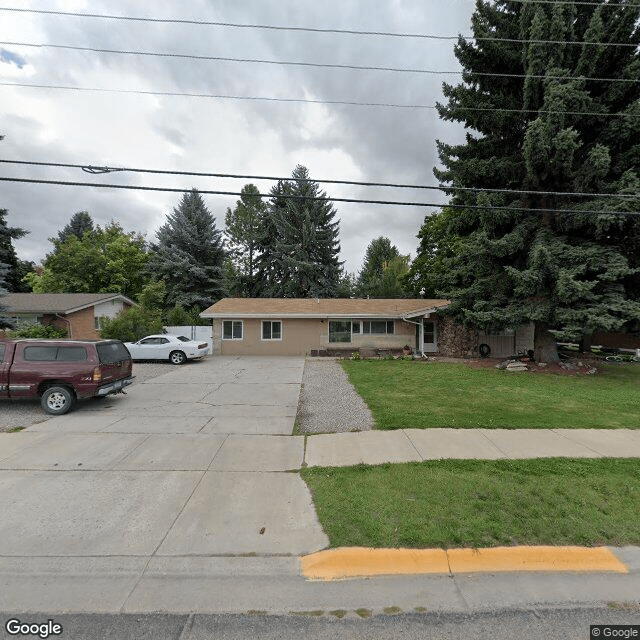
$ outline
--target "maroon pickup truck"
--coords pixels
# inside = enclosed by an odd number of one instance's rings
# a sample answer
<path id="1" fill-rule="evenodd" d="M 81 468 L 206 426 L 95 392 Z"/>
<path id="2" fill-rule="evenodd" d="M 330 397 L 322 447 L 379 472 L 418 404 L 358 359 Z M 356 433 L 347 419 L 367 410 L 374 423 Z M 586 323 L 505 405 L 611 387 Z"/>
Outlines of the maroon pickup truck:
<path id="1" fill-rule="evenodd" d="M 40 398 L 42 408 L 47 414 L 60 415 L 67 413 L 79 398 L 101 397 L 119 392 L 132 383 L 132 358 L 122 342 L 115 340 L 94 341 L 17 339 L 13 340 L 0 340 L 0 398 Z"/>

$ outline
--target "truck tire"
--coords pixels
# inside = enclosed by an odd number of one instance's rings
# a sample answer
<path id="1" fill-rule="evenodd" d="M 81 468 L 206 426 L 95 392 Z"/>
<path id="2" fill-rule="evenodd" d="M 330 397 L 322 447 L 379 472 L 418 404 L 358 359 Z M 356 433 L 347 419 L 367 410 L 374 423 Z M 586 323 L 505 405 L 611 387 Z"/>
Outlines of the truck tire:
<path id="1" fill-rule="evenodd" d="M 489 356 L 491 352 L 491 349 L 489 345 L 485 343 L 483 343 L 479 345 L 479 353 L 482 358 L 485 358 Z"/>
<path id="2" fill-rule="evenodd" d="M 62 415 L 67 413 L 73 406 L 75 402 L 75 396 L 72 390 L 67 387 L 61 386 L 53 386 L 46 389 L 41 396 L 41 406 L 45 413 L 52 415 Z"/>

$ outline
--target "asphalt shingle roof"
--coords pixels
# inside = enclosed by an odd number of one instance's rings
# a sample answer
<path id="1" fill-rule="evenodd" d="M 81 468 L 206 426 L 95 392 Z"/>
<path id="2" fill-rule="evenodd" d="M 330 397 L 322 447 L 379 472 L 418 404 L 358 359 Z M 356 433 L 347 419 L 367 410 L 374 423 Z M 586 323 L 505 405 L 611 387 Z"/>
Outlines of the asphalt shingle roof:
<path id="1" fill-rule="evenodd" d="M 422 311 L 448 306 L 450 300 L 402 299 L 356 299 L 352 298 L 342 299 L 286 298 L 224 298 L 202 312 L 201 317 L 250 317 L 271 316 L 320 317 L 340 316 L 367 317 L 397 317 Z"/>
<path id="2" fill-rule="evenodd" d="M 41 293 L 9 293 L 2 297 L 2 304 L 7 308 L 8 312 L 19 313 L 66 313 L 118 297 L 129 302 L 128 298 L 117 293 Z"/>

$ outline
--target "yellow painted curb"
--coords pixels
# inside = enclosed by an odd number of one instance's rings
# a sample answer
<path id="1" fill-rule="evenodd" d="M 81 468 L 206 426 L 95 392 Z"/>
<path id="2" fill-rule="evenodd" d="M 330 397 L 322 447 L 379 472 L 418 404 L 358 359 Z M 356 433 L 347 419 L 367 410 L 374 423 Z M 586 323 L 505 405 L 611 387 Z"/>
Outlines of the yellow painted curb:
<path id="1" fill-rule="evenodd" d="M 405 574 L 405 575 L 430 573 L 437 574 L 441 573 L 448 574 L 449 570 L 446 551 L 441 549 L 375 549 L 354 547 L 356 548 L 341 548 L 322 551 L 302 557 L 302 575 L 309 579 L 326 580 L 382 575 Z"/>
<path id="2" fill-rule="evenodd" d="M 605 572 L 628 573 L 627 567 L 606 547 L 588 548 L 582 547 L 523 546 L 476 549 L 397 549 L 343 548 L 321 551 L 301 558 L 302 576 L 312 580 L 329 580 L 386 575 L 449 574 L 532 571 L 537 572 Z"/>
<path id="3" fill-rule="evenodd" d="M 627 567 L 606 547 L 591 548 L 572 546 L 559 547 L 549 546 L 522 546 L 518 547 L 502 547 L 478 549 L 452 549 L 447 551 L 451 572 L 455 574 L 474 572 L 555 571 L 582 572 L 607 572 L 628 573 Z"/>

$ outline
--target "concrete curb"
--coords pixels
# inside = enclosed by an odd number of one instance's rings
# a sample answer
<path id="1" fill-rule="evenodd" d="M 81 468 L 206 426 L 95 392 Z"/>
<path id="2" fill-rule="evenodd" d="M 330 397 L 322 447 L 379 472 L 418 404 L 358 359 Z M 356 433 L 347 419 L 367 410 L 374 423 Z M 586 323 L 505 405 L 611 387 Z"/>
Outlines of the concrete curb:
<path id="1" fill-rule="evenodd" d="M 306 579 L 324 581 L 388 575 L 495 573 L 510 572 L 552 572 L 629 573 L 628 567 L 607 547 L 592 548 L 572 546 L 559 547 L 553 546 L 519 546 L 476 549 L 380 549 L 349 547 L 326 550 L 301 557 L 301 573 Z"/>

